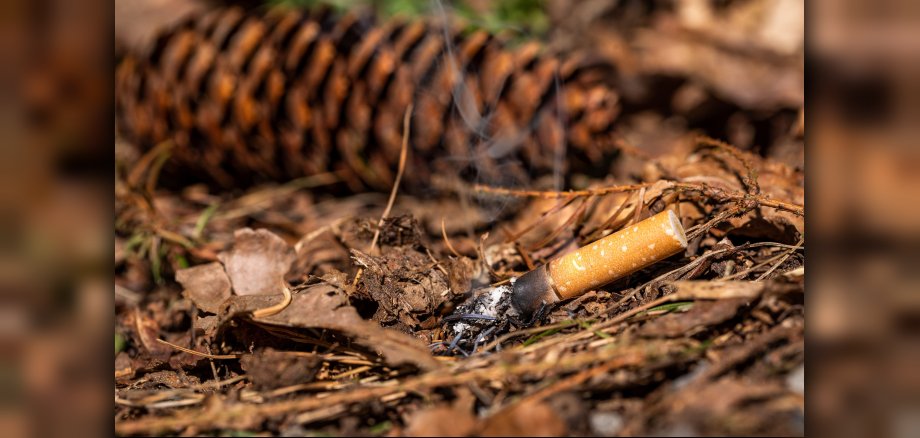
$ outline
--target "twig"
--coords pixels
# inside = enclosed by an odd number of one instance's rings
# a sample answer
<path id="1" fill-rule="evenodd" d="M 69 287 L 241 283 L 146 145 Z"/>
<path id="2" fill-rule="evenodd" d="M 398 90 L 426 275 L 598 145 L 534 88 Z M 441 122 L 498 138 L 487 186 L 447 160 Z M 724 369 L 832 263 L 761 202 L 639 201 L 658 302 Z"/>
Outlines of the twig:
<path id="1" fill-rule="evenodd" d="M 565 391 L 573 387 L 583 383 L 592 378 L 607 372 L 614 368 L 621 366 L 621 364 L 616 362 L 606 362 L 567 377 L 544 387 L 509 404 L 504 406 L 497 412 L 494 415 L 529 402 L 537 402 L 560 392 Z"/>
<path id="2" fill-rule="evenodd" d="M 586 235 L 585 241 L 593 241 L 603 237 L 603 231 L 609 228 L 620 228 L 612 226 L 621 213 L 624 211 L 629 202 L 632 198 L 632 194 L 630 194 L 623 201 L 615 211 L 599 226 Z"/>
<path id="3" fill-rule="evenodd" d="M 508 236 L 507 237 L 505 242 L 509 243 L 517 241 L 522 236 L 534 228 L 545 220 L 547 216 L 560 210 L 568 206 L 578 198 L 570 198 L 559 202 L 554 206 L 542 213 L 539 218 L 523 228 Z"/>
<path id="4" fill-rule="evenodd" d="M 281 284 L 283 296 L 282 301 L 277 304 L 267 307 L 255 310 L 252 313 L 252 317 L 256 319 L 267 317 L 277 314 L 284 310 L 292 301 L 292 293 L 285 280 L 281 278 Z"/>
<path id="5" fill-rule="evenodd" d="M 489 186 L 482 184 L 474 184 L 471 189 L 476 192 L 500 196 L 505 196 L 526 197 L 556 199 L 561 198 L 573 198 L 591 196 L 602 196 L 607 194 L 629 192 L 638 190 L 644 187 L 650 187 L 654 183 L 642 183 L 638 184 L 613 186 L 581 190 L 557 191 L 525 190 Z"/>
<path id="6" fill-rule="evenodd" d="M 457 250 L 453 247 L 447 235 L 446 231 L 444 218 L 442 216 L 441 227 L 442 236 L 448 249 L 453 254 L 460 259 L 461 256 Z"/>
<path id="7" fill-rule="evenodd" d="M 414 105 L 410 103 L 404 115 L 403 126 L 403 136 L 398 164 L 397 172 L 386 207 L 378 223 L 377 229 L 373 238 L 369 252 L 372 253 L 376 247 L 380 232 L 385 220 L 389 215 L 394 203 L 402 177 L 404 172 L 408 149 L 408 144 L 411 115 Z"/>
<path id="8" fill-rule="evenodd" d="M 142 403 L 137 403 L 115 396 L 115 403 L 121 405 L 131 407 L 142 407 L 147 409 L 168 408 L 197 405 L 201 403 L 206 397 L 202 394 L 193 394 L 193 396 L 189 398 L 177 400 L 171 400 L 146 404 Z"/>
<path id="9" fill-rule="evenodd" d="M 248 401 L 254 401 L 260 398 L 264 399 L 273 398 L 301 391 L 318 389 L 321 390 L 329 390 L 342 388 L 344 386 L 338 382 L 321 381 L 302 384 L 297 384 L 278 388 L 261 393 L 255 392 L 247 392 L 241 394 L 241 400 Z"/>
<path id="10" fill-rule="evenodd" d="M 484 248 L 484 242 L 489 238 L 489 232 L 485 232 L 480 238 L 478 249 L 480 259 L 492 276 L 497 279 L 500 279 L 501 277 L 492 267 L 486 256 Z"/>
<path id="11" fill-rule="evenodd" d="M 265 204 L 279 198 L 289 196 L 299 190 L 328 185 L 341 181 L 340 177 L 336 173 L 327 172 L 312 175 L 291 181 L 283 185 L 253 192 L 242 196 L 215 213 L 213 219 L 228 220 L 244 217 L 263 210 Z"/>
<path id="12" fill-rule="evenodd" d="M 646 188 L 644 187 L 639 190 L 638 197 L 638 203 L 636 207 L 634 212 L 633 223 L 638 223 L 640 220 L 641 214 L 644 207 L 645 202 L 645 198 Z"/>
<path id="13" fill-rule="evenodd" d="M 190 387 L 190 389 L 194 390 L 213 389 L 219 388 L 223 386 L 238 382 L 249 378 L 249 376 L 244 374 L 245 375 L 240 375 L 230 378 L 213 382 L 206 382 L 202 384 Z"/>
<path id="14" fill-rule="evenodd" d="M 162 339 L 157 338 L 156 341 L 181 351 L 198 356 L 203 357 L 210 359 L 237 359 L 240 355 L 215 355 L 201 352 L 187 348 L 179 346 L 175 344 L 169 342 Z"/>
<path id="15" fill-rule="evenodd" d="M 718 201 L 727 202 L 734 202 L 753 203 L 761 206 L 789 212 L 804 217 L 804 207 L 797 204 L 774 200 L 759 194 L 755 195 L 736 191 L 731 191 L 712 187 L 705 184 L 673 181 L 667 181 L 667 186 L 661 190 L 672 190 L 697 191 Z M 475 192 L 497 196 L 510 196 L 554 199 L 561 198 L 572 198 L 594 196 L 601 196 L 613 193 L 619 193 L 636 191 L 644 187 L 650 187 L 656 183 L 642 183 L 636 184 L 603 187 L 583 190 L 559 191 L 522 190 L 476 184 L 470 189 Z"/>
<path id="16" fill-rule="evenodd" d="M 640 348 L 608 349 L 596 349 L 562 357 L 558 362 L 525 361 L 504 366 L 462 371 L 448 370 L 441 372 L 431 372 L 385 386 L 359 386 L 349 390 L 332 392 L 326 397 L 320 398 L 313 394 L 298 398 L 260 404 L 230 404 L 221 409 L 206 410 L 202 409 L 177 411 L 161 417 L 148 417 L 116 423 L 115 430 L 118 434 L 147 434 L 191 427 L 205 429 L 231 424 L 241 418 L 266 418 L 342 404 L 358 403 L 377 399 L 402 392 L 417 392 L 432 388 L 453 385 L 460 385 L 475 381 L 488 381 L 533 373 L 545 372 L 549 369 L 560 373 L 581 370 L 591 364 L 601 361 L 608 363 L 617 363 L 617 367 L 631 366 L 643 363 L 654 346 L 647 345 Z"/>
<path id="17" fill-rule="evenodd" d="M 368 254 L 373 254 L 376 248 L 380 233 L 386 219 L 389 215 L 395 200 L 404 170 L 408 151 L 408 145 L 411 116 L 414 104 L 410 103 L 404 115 L 403 126 L 403 135 L 397 171 L 387 204 L 382 214 L 375 231 Z M 356 286 L 364 271 L 362 266 L 357 271 L 352 285 Z"/>
<path id="18" fill-rule="evenodd" d="M 129 187 L 136 188 L 140 185 L 141 179 L 146 172 L 151 169 L 151 165 L 161 156 L 168 155 L 175 144 L 171 141 L 166 141 L 156 145 L 156 146 L 142 156 L 134 165 L 126 179 Z"/>
<path id="19" fill-rule="evenodd" d="M 330 377 L 331 380 L 337 380 L 352 376 L 372 369 L 372 366 L 361 366 L 334 376 Z"/>
<path id="20" fill-rule="evenodd" d="M 765 278 L 775 270 L 781 265 L 795 252 L 799 249 L 804 242 L 804 236 L 797 243 L 795 248 L 789 249 L 777 263 L 768 270 L 756 278 L 755 281 L 761 281 Z"/>
<path id="21" fill-rule="evenodd" d="M 745 249 L 763 246 L 774 246 L 788 248 L 795 248 L 797 247 L 788 245 L 772 242 L 759 242 L 755 243 L 749 243 L 735 247 L 712 251 L 706 253 L 686 264 L 663 274 L 635 288 L 625 295 L 612 306 L 606 310 L 610 310 L 623 305 L 637 293 L 655 283 L 660 282 L 672 275 L 683 275 L 701 264 L 708 259 L 720 254 L 736 252 Z M 726 277 L 722 280 L 727 280 L 734 277 Z"/>
<path id="22" fill-rule="evenodd" d="M 549 243 L 564 230 L 576 220 L 589 204 L 591 197 L 585 197 L 570 217 L 568 218 L 548 235 L 538 242 L 530 245 L 527 249 L 531 250 L 535 250 L 543 247 Z"/>
<path id="23" fill-rule="evenodd" d="M 804 239 L 800 239 L 799 243 L 793 246 L 778 244 L 779 243 L 773 245 L 776 246 L 788 249 L 789 251 L 785 253 L 772 257 L 745 270 L 723 277 L 722 280 L 731 280 L 745 276 L 753 271 L 769 264 L 777 260 L 802 248 L 801 244 L 804 243 Z M 743 249 L 740 246 L 735 249 Z"/>
<path id="24" fill-rule="evenodd" d="M 567 328 L 578 324 L 574 321 L 566 320 L 558 323 L 525 329 L 504 334 L 483 347 L 482 351 L 486 352 L 506 341 L 513 338 L 559 328 Z"/>
<path id="25" fill-rule="evenodd" d="M 721 212 L 713 218 L 702 224 L 689 228 L 686 233 L 688 240 L 691 240 L 707 232 L 720 223 L 734 216 L 744 214 L 750 210 L 746 208 L 730 207 Z"/>
<path id="26" fill-rule="evenodd" d="M 748 194 L 757 195 L 761 192 L 756 172 L 749 159 L 745 157 L 741 151 L 736 147 L 725 142 L 705 136 L 700 136 L 695 139 L 698 145 L 708 146 L 721 151 L 725 152 L 730 155 L 741 163 L 747 172 L 746 176 L 740 178 Z"/>
<path id="27" fill-rule="evenodd" d="M 218 384 L 220 380 L 216 366 L 214 363 L 213 359 L 207 359 L 209 360 L 209 364 L 213 375 L 214 381 L 215 389 L 219 388 Z M 207 352 L 210 356 L 211 353 L 212 355 L 211 350 L 209 345 L 206 345 Z"/>
<path id="28" fill-rule="evenodd" d="M 433 255 L 430 250 L 426 247 L 426 253 L 431 261 L 435 264 L 433 265 L 438 268 L 445 276 L 449 278 L 449 273 Z"/>

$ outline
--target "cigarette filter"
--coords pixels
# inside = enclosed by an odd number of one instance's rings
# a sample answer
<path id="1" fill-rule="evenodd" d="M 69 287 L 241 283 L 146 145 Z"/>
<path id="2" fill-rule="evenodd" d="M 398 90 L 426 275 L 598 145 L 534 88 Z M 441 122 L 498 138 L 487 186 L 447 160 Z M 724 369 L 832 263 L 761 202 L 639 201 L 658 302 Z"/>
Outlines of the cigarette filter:
<path id="1" fill-rule="evenodd" d="M 511 304 L 527 319 L 545 304 L 578 296 L 628 275 L 682 251 L 687 247 L 687 239 L 679 219 L 670 209 L 632 225 L 558 258 L 523 275 L 514 282 Z"/>

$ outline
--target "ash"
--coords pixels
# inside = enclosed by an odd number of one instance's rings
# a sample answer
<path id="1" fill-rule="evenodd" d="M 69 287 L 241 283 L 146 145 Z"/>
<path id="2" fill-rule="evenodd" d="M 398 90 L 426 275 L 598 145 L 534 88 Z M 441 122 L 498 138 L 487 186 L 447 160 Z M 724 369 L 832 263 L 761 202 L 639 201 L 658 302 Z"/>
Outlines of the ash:
<path id="1" fill-rule="evenodd" d="M 488 343 L 498 335 L 507 331 L 510 323 L 517 321 L 518 313 L 511 305 L 512 286 L 504 285 L 492 288 L 488 288 L 477 291 L 470 299 L 458 306 L 453 314 L 445 318 L 445 322 L 449 322 L 449 326 L 445 333 L 449 338 L 445 343 L 438 343 L 445 348 L 444 353 L 469 355 L 476 352 L 477 348 Z"/>

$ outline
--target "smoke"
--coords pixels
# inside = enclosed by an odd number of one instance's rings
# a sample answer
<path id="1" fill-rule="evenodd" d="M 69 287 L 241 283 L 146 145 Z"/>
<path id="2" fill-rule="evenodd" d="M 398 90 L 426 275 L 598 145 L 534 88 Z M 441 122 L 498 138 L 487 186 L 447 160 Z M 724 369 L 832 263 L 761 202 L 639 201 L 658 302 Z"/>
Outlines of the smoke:
<path id="1" fill-rule="evenodd" d="M 466 66 L 460 64 L 460 57 L 449 28 L 453 14 L 442 0 L 430 0 L 433 15 L 440 19 L 447 57 L 443 61 L 455 80 L 451 91 L 451 106 L 463 123 L 470 140 L 465 154 L 448 156 L 444 160 L 457 170 L 457 176 L 462 176 L 475 183 L 495 186 L 510 187 L 521 186 L 520 170 L 525 169 L 533 173 L 518 153 L 527 140 L 534 138 L 537 126 L 549 115 L 538 108 L 531 123 L 523 123 L 511 130 L 493 131 L 500 93 L 488 102 L 483 102 L 481 112 L 476 96 L 468 85 L 470 79 L 466 74 Z M 552 145 L 552 182 L 554 190 L 564 189 L 564 173 L 567 148 L 565 131 L 566 113 L 562 97 L 563 85 L 557 68 L 553 75 L 554 103 L 550 116 L 560 129 L 561 134 Z M 504 213 L 513 200 L 478 199 L 474 200 L 486 213 L 490 221 L 494 220 Z M 508 86 L 508 78 L 503 78 L 499 90 Z M 467 171 L 469 175 L 460 175 Z"/>

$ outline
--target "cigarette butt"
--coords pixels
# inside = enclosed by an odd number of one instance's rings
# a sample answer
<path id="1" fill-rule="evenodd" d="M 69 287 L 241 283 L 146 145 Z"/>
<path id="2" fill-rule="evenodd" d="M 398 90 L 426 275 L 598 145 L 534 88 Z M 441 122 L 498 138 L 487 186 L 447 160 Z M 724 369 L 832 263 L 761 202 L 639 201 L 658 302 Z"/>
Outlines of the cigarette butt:
<path id="1" fill-rule="evenodd" d="M 679 219 L 670 209 L 603 238 L 556 259 L 525 274 L 514 282 L 512 301 L 515 308 L 526 317 L 539 309 L 542 305 L 577 296 L 619 279 L 680 252 L 687 247 L 687 239 Z"/>

